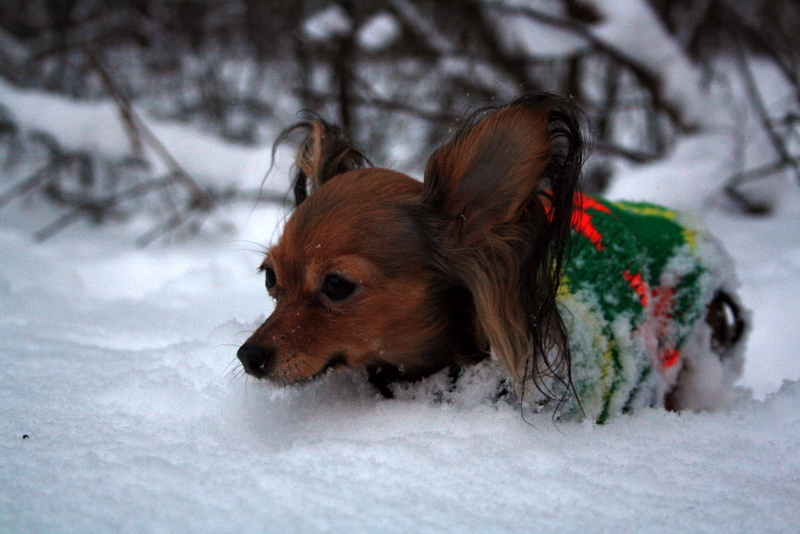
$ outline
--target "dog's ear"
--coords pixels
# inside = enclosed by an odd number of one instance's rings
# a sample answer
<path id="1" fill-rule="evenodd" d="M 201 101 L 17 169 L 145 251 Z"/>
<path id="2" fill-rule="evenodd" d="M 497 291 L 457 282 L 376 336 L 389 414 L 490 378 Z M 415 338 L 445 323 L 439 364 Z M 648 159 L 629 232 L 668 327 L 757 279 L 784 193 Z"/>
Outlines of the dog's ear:
<path id="1" fill-rule="evenodd" d="M 342 173 L 371 165 L 368 159 L 351 145 L 340 128 L 317 118 L 300 122 L 283 131 L 275 143 L 273 150 L 288 137 L 299 130 L 306 134 L 295 155 L 296 173 L 293 179 L 293 190 L 296 206 L 303 202 L 313 189 Z"/>
<path id="2" fill-rule="evenodd" d="M 550 155 L 548 140 L 548 118 L 546 108 L 538 103 L 519 100 L 505 107 L 481 110 L 472 117 L 453 139 L 435 151 L 428 161 L 424 174 L 425 190 L 423 200 L 440 213 L 450 218 L 462 218 L 465 233 L 487 229 L 517 219 L 527 200 L 538 187 Z"/>
<path id="3" fill-rule="evenodd" d="M 434 152 L 426 166 L 423 200 L 432 210 L 442 216 L 441 238 L 446 259 L 443 264 L 447 274 L 470 292 L 473 300 L 477 338 L 489 345 L 518 387 L 530 379 L 546 397 L 562 397 L 550 389 L 549 380 L 554 378 L 568 387 L 570 380 L 570 356 L 565 327 L 556 301 L 569 241 L 570 224 L 583 154 L 583 144 L 578 109 L 571 101 L 549 94 L 535 94 L 521 97 L 507 106 L 480 111 L 447 143 Z"/>
<path id="4" fill-rule="evenodd" d="M 540 197 L 546 208 L 564 206 L 569 213 L 582 160 L 582 142 L 574 105 L 567 100 L 550 94 L 533 94 L 521 97 L 504 107 L 480 110 L 459 131 L 453 139 L 435 151 L 428 161 L 425 171 L 423 201 L 448 218 L 461 218 L 463 234 L 478 233 L 519 219 L 533 197 Z M 561 219 L 558 213 L 550 215 Z"/>

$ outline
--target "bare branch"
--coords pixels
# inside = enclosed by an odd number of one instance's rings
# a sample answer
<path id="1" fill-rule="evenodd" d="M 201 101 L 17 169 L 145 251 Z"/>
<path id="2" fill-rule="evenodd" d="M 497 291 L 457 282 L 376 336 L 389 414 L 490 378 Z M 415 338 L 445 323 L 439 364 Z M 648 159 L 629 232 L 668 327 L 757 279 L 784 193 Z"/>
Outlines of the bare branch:
<path id="1" fill-rule="evenodd" d="M 108 72 L 93 53 L 87 49 L 87 53 L 95 67 L 98 71 L 109 93 L 115 101 L 126 124 L 134 134 L 135 138 L 144 140 L 168 166 L 176 178 L 190 190 L 193 196 L 193 207 L 203 210 L 208 210 L 212 208 L 213 204 L 206 191 L 197 184 L 152 131 L 139 116 L 114 82 Z M 141 147 L 141 142 L 136 143 Z"/>
<path id="2" fill-rule="evenodd" d="M 783 137 L 776 131 L 762 98 L 747 60 L 740 44 L 737 47 L 736 61 L 750 101 L 759 118 L 762 128 L 766 134 L 772 146 L 779 158 L 778 163 L 785 167 L 792 167 L 799 184 L 800 182 L 800 163 L 797 158 L 793 157 L 790 153 Z M 735 184 L 742 183 L 741 177 Z"/>
<path id="3" fill-rule="evenodd" d="M 630 70 L 652 97 L 656 107 L 664 111 L 681 130 L 688 132 L 696 130 L 697 125 L 687 122 L 681 109 L 664 96 L 663 83 L 659 73 L 653 71 L 610 43 L 600 38 L 592 31 L 590 25 L 578 20 L 559 17 L 548 14 L 527 6 L 509 5 L 497 0 L 482 0 L 482 5 L 489 9 L 493 9 L 502 13 L 528 17 L 532 20 L 554 27 L 580 37 L 597 50 L 607 55 Z"/>

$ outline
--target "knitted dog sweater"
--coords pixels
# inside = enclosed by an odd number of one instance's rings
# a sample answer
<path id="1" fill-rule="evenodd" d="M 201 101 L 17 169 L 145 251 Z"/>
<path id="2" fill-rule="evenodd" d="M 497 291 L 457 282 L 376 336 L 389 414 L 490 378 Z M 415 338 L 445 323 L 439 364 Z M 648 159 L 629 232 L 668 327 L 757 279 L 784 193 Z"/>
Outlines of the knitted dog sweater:
<path id="1" fill-rule="evenodd" d="M 674 383 L 684 363 L 684 352 L 698 350 L 695 332 L 710 333 L 704 321 L 706 306 L 723 282 L 725 259 L 713 240 L 676 212 L 650 204 L 607 201 L 584 195 L 577 195 L 572 223 L 573 233 L 570 253 L 559 295 L 562 316 L 567 327 L 572 355 L 572 380 L 580 404 L 573 399 L 565 408 L 567 412 L 580 413 L 601 423 L 610 416 L 639 407 L 663 404 L 664 394 Z"/>

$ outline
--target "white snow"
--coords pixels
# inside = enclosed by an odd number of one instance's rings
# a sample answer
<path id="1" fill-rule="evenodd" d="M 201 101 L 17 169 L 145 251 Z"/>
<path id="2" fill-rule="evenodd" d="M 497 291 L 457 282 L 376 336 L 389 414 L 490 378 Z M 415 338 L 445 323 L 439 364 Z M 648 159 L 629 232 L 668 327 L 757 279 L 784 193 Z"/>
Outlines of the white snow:
<path id="1" fill-rule="evenodd" d="M 388 13 L 384 12 L 375 15 L 368 19 L 359 29 L 356 38 L 359 45 L 364 49 L 371 52 L 376 52 L 384 49 L 396 42 L 402 32 L 400 24 L 395 17 Z"/>
<path id="2" fill-rule="evenodd" d="M 209 237 L 139 250 L 132 245 L 144 221 L 91 229 L 78 224 L 39 246 L 29 236 L 51 218 L 50 207 L 32 198 L 0 209 L 0 530 L 10 532 L 390 532 L 407 533 L 482 532 L 797 532 L 800 528 L 800 363 L 797 352 L 800 288 L 800 196 L 796 184 L 786 185 L 778 211 L 769 218 L 745 219 L 703 202 L 724 148 L 711 135 L 686 139 L 666 163 L 622 169 L 613 196 L 674 202 L 703 216 L 738 262 L 743 300 L 755 316 L 741 391 L 730 410 L 713 413 L 674 413 L 647 408 L 600 425 L 521 415 L 513 406 L 458 396 L 440 404 L 423 395 L 384 400 L 358 375 L 335 375 L 303 388 L 278 388 L 244 378 L 234 354 L 238 346 L 272 308 L 256 269 L 262 247 L 272 240 L 285 214 L 271 207 L 226 207 L 216 214 L 242 229 L 235 238 Z M 218 142 L 193 146 L 199 135 L 164 136 L 178 151 L 196 155 L 200 172 L 207 157 L 231 158 L 208 164 L 210 179 L 258 183 L 263 175 L 235 162 L 268 159 L 269 148 L 246 151 Z M 102 103 L 64 111 L 62 102 L 52 107 L 54 125 L 76 124 L 75 136 L 100 147 L 109 129 L 82 130 L 84 117 L 110 113 Z M 14 106 L 15 116 L 35 118 L 35 112 Z M 285 173 L 272 176 L 276 185 Z"/>
<path id="3" fill-rule="evenodd" d="M 115 160 L 134 154 L 130 137 L 116 105 L 111 101 L 95 102 L 76 101 L 62 96 L 34 90 L 20 90 L 0 79 L 0 103 L 7 108 L 16 124 L 23 130 L 45 131 L 55 139 L 61 147 L 70 150 L 84 150 Z M 262 147 L 254 148 L 240 145 L 220 144 L 214 136 L 200 132 L 183 124 L 152 120 L 144 113 L 134 108 L 141 120 L 185 171 L 201 183 L 252 188 L 261 182 L 270 163 L 270 151 Z M 143 155 L 156 175 L 170 171 L 167 164 L 150 145 L 145 143 Z"/>
<path id="4" fill-rule="evenodd" d="M 617 176 L 605 194 L 611 199 L 633 199 L 657 203 L 683 210 L 694 212 L 701 210 L 709 196 L 724 186 L 727 177 L 734 172 L 732 163 L 728 159 L 731 153 L 731 136 L 716 132 L 707 132 L 678 140 L 677 144 L 666 157 L 646 166 L 623 162 L 617 164 Z"/>
<path id="5" fill-rule="evenodd" d="M 675 39 L 671 38 L 663 24 L 658 20 L 651 6 L 643 0 L 596 0 L 592 2 L 604 18 L 600 23 L 590 28 L 591 33 L 602 41 L 609 44 L 633 63 L 646 71 L 659 77 L 659 81 L 663 86 L 663 96 L 666 101 L 679 109 L 685 124 L 694 126 L 715 124 L 719 119 L 714 114 L 715 106 L 711 105 L 704 90 L 701 71 L 692 64 Z"/>
<path id="6" fill-rule="evenodd" d="M 330 6 L 314 14 L 303 23 L 303 33 L 310 39 L 316 41 L 325 41 L 337 37 L 348 35 L 352 30 L 352 21 L 343 7 L 338 4 L 331 4 Z"/>
<path id="7" fill-rule="evenodd" d="M 488 12 L 491 20 L 498 30 L 497 35 L 508 52 L 533 57 L 562 57 L 580 52 L 588 47 L 587 40 L 571 31 L 540 22 L 532 18 L 510 14 Z M 509 7 L 532 8 L 541 13 L 558 18 L 563 15 L 560 5 L 549 2 L 514 1 L 504 3 Z"/>

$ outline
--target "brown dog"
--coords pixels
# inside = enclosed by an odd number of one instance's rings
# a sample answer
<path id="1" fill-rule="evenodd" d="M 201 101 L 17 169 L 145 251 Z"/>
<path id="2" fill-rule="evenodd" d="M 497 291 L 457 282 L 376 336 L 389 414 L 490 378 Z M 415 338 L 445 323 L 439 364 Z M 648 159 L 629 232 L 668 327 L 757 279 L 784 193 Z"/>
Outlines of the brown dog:
<path id="1" fill-rule="evenodd" d="M 686 226 L 677 214 L 654 206 L 604 202 L 576 193 L 583 153 L 579 114 L 570 101 L 547 94 L 526 95 L 503 107 L 483 110 L 462 127 L 452 140 L 435 151 L 426 166 L 423 184 L 395 171 L 369 167 L 365 158 L 345 141 L 336 127 L 317 120 L 296 125 L 308 134 L 297 155 L 298 171 L 294 185 L 297 206 L 276 246 L 269 250 L 261 266 L 269 293 L 277 301 L 274 312 L 237 352 L 247 374 L 285 385 L 306 381 L 343 367 L 368 369 L 372 381 L 388 396 L 394 380 L 415 381 L 449 367 L 470 366 L 493 354 L 518 392 L 536 405 L 555 398 L 597 420 L 642 405 L 700 408 L 713 405 L 741 371 L 744 319 L 733 293 L 727 257 L 701 230 Z"/>

